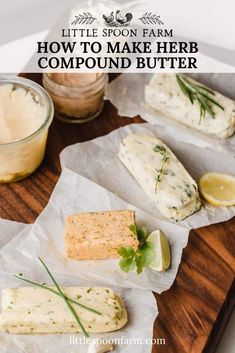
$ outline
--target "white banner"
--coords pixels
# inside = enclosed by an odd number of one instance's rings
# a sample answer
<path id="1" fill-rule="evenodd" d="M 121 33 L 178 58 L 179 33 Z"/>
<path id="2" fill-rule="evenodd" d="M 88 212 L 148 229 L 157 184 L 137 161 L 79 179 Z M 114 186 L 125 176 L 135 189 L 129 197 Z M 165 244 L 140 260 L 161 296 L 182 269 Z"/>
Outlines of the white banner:
<path id="1" fill-rule="evenodd" d="M 235 71 L 235 41 L 234 2 L 229 0 L 224 1 L 214 0 L 212 6 L 211 2 L 186 0 L 160 0 L 158 1 L 139 1 L 120 3 L 109 1 L 88 1 L 71 8 L 55 19 L 54 24 L 48 23 L 49 33 L 45 39 L 35 39 L 32 43 L 34 53 L 23 69 L 23 72 L 39 72 L 43 71 L 52 72 L 71 72 L 75 71 L 86 72 L 96 71 L 117 72 L 213 72 L 231 73 Z M 0 57 L 1 73 L 17 72 L 17 59 L 18 52 L 14 52 L 13 57 L 3 61 Z M 27 51 L 27 47 L 23 46 L 21 51 Z"/>

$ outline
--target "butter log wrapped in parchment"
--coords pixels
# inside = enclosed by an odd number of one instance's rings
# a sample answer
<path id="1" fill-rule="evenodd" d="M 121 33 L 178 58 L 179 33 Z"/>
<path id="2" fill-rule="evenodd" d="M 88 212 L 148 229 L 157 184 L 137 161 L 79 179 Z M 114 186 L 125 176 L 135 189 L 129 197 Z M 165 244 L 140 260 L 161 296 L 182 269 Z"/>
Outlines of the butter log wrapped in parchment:
<path id="1" fill-rule="evenodd" d="M 0 330 L 10 333 L 75 333 L 80 332 L 80 328 L 61 297 L 54 294 L 41 288 L 35 287 L 22 287 L 18 288 L 10 288 L 2 290 L 2 311 L 0 317 Z M 69 298 L 79 302 L 79 303 L 90 307 L 101 313 L 101 316 L 94 313 L 74 304 L 73 307 L 88 333 L 101 333 L 114 331 L 123 327 L 127 322 L 127 313 L 124 304 L 119 296 L 114 293 L 112 289 L 100 287 L 67 287 L 62 289 L 65 295 Z"/>
<path id="2" fill-rule="evenodd" d="M 119 158 L 125 166 L 142 188 L 150 199 L 154 202 L 161 213 L 166 217 L 177 221 L 182 220 L 195 212 L 199 209 L 201 204 L 199 196 L 197 184 L 192 178 L 177 158 L 165 144 L 159 139 L 154 136 L 141 134 L 130 134 L 121 142 L 119 153 Z"/>
<path id="3" fill-rule="evenodd" d="M 154 74 L 150 81 L 145 87 L 145 100 L 148 105 L 172 119 L 182 123 L 188 126 L 199 130 L 204 133 L 213 135 L 222 138 L 226 138 L 234 134 L 235 130 L 235 103 L 234 101 L 188 77 L 184 75 L 166 74 Z"/>

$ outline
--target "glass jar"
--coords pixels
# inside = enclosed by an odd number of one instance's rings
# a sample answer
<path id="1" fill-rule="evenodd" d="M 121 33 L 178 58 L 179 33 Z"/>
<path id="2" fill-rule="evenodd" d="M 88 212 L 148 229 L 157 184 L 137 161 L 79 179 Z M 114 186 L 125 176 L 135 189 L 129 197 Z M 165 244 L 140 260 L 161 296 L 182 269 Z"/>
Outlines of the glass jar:
<path id="1" fill-rule="evenodd" d="M 103 108 L 105 88 L 108 81 L 108 73 L 99 73 L 95 74 L 89 73 L 64 73 L 66 74 L 58 73 L 43 73 L 43 85 L 50 95 L 54 103 L 56 115 L 60 120 L 70 123 L 84 123 L 94 119 L 99 115 Z"/>
<path id="2" fill-rule="evenodd" d="M 45 90 L 41 86 L 30 80 L 18 77 L 14 78 L 0 78 L 0 89 L 6 89 L 8 86 L 14 93 L 19 87 L 21 90 L 22 98 L 24 101 L 19 104 L 19 95 L 14 102 L 16 105 L 18 101 L 19 106 L 17 106 L 19 116 L 23 117 L 21 122 L 16 120 L 11 123 L 11 134 L 17 133 L 17 129 L 21 130 L 22 134 L 21 138 L 5 143 L 0 143 L 0 183 L 14 182 L 22 179 L 33 173 L 41 163 L 44 157 L 47 138 L 48 130 L 53 118 L 54 112 L 53 102 Z M 30 120 L 30 102 L 31 102 L 35 108 L 32 115 L 32 119 L 36 119 L 37 125 L 36 131 L 33 131 L 33 126 L 29 126 L 35 122 Z M 42 113 L 40 115 L 40 120 L 37 121 L 37 114 L 36 114 L 39 108 Z M 2 136 L 9 130 L 6 124 L 6 128 L 2 128 Z M 3 126 L 4 126 L 4 112 L 0 112 L 3 113 L 1 117 Z M 32 131 L 28 136 L 28 131 Z M 26 131 L 26 136 L 23 135 Z M 4 87 L 3 85 L 9 85 Z"/>

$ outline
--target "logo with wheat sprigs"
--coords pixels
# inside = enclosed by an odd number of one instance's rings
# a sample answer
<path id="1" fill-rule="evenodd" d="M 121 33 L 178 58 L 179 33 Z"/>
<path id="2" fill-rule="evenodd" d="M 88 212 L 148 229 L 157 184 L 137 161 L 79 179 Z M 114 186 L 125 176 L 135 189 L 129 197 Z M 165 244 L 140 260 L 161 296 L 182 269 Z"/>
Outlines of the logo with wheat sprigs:
<path id="1" fill-rule="evenodd" d="M 81 14 L 75 15 L 75 19 L 71 24 L 71 25 L 75 25 L 79 24 L 77 25 L 86 24 L 91 24 L 97 19 L 89 12 L 84 12 Z"/>
<path id="2" fill-rule="evenodd" d="M 103 15 L 104 22 L 106 26 L 113 27 L 120 27 L 129 26 L 130 23 L 133 18 L 133 15 L 130 13 L 122 14 L 120 10 L 115 10 L 117 11 L 112 11 L 107 15 Z"/>
<path id="3" fill-rule="evenodd" d="M 142 23 L 146 25 L 151 24 L 157 24 L 162 25 L 164 24 L 163 21 L 160 20 L 160 16 L 156 14 L 149 12 L 147 12 L 143 14 L 139 19 Z"/>

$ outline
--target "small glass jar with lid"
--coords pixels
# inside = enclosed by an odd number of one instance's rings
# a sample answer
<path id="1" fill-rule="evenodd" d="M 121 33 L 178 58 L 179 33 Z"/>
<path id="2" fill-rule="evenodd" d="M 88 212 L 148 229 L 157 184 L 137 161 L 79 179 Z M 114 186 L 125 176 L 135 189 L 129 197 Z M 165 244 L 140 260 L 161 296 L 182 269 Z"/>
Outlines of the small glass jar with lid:
<path id="1" fill-rule="evenodd" d="M 105 88 L 108 81 L 108 73 L 43 73 L 43 85 L 50 95 L 54 103 L 56 115 L 60 120 L 70 123 L 83 123 L 92 120 L 98 116 L 103 109 Z"/>
<path id="2" fill-rule="evenodd" d="M 30 80 L 18 77 L 9 76 L 0 77 L 0 183 L 14 182 L 22 179 L 33 173 L 41 163 L 44 157 L 48 133 L 48 129 L 52 121 L 54 113 L 53 102 L 45 90 L 41 86 Z"/>

